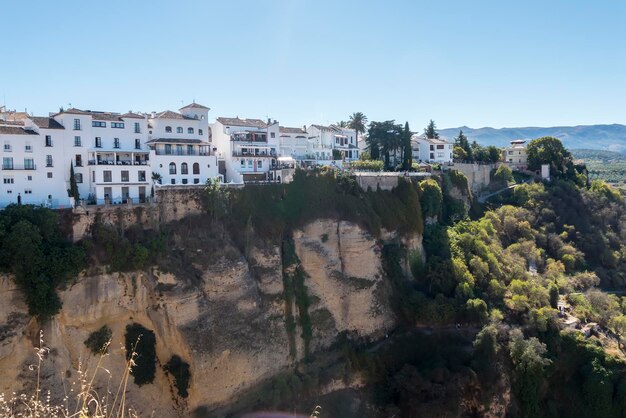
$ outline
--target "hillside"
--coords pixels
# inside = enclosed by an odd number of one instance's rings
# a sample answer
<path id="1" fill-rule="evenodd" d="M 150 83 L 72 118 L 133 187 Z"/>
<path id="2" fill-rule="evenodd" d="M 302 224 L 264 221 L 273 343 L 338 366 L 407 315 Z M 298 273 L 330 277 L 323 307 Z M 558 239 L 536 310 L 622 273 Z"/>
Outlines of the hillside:
<path id="1" fill-rule="evenodd" d="M 460 128 L 470 140 L 475 140 L 483 145 L 505 146 L 512 139 L 532 139 L 544 136 L 552 136 L 560 139 L 566 147 L 571 149 L 579 148 L 609 150 L 620 152 L 626 152 L 626 125 L 616 124 L 609 125 L 586 125 L 574 126 L 540 127 L 495 128 L 485 127 L 476 129 L 465 126 L 458 128 L 443 129 L 439 131 L 441 135 L 447 138 L 453 138 L 457 136 Z"/>
<path id="2" fill-rule="evenodd" d="M 576 149 L 571 151 L 574 158 L 584 160 L 589 171 L 591 180 L 597 178 L 613 183 L 626 182 L 626 153 L 621 153 L 603 150 L 583 149 Z"/>

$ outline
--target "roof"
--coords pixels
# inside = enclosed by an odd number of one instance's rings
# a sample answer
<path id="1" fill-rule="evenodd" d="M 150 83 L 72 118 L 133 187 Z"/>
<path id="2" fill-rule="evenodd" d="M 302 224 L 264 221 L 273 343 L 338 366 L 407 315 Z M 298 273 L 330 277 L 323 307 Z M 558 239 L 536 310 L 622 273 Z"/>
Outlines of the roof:
<path id="1" fill-rule="evenodd" d="M 123 118 L 133 118 L 144 119 L 144 116 L 139 114 L 134 113 L 129 111 L 121 116 Z"/>
<path id="2" fill-rule="evenodd" d="M 334 125 L 326 126 L 322 125 L 312 124 L 311 127 L 320 130 L 329 130 L 335 132 L 339 132 L 342 130 Z"/>
<path id="3" fill-rule="evenodd" d="M 90 113 L 79 109 L 75 108 L 69 108 L 71 109 L 63 110 L 58 114 L 66 113 L 69 114 L 77 114 L 86 115 Z"/>
<path id="4" fill-rule="evenodd" d="M 18 120 L 30 117 L 30 115 L 26 112 L 12 112 L 10 111 L 7 117 L 8 120 Z"/>
<path id="5" fill-rule="evenodd" d="M 240 119 L 239 117 L 233 118 L 221 117 L 217 117 L 219 118 L 215 119 L 223 125 L 228 126 L 253 127 L 260 128 L 266 128 L 268 125 L 260 119 Z"/>
<path id="6" fill-rule="evenodd" d="M 453 143 L 444 138 L 428 138 L 423 134 L 420 135 L 413 135 L 411 139 L 414 140 L 422 140 L 428 142 L 432 144 L 451 144 Z"/>
<path id="7" fill-rule="evenodd" d="M 178 110 L 181 110 L 189 108 L 196 108 L 209 110 L 211 109 L 207 107 L 194 102 L 181 108 Z"/>
<path id="8" fill-rule="evenodd" d="M 37 135 L 37 133 L 31 130 L 28 130 L 18 126 L 6 126 L 0 125 L 0 134 L 13 135 Z"/>
<path id="9" fill-rule="evenodd" d="M 30 119 L 32 120 L 37 127 L 44 129 L 64 129 L 64 127 L 58 122 L 54 119 L 49 117 L 31 117 Z"/>
<path id="10" fill-rule="evenodd" d="M 204 144 L 209 145 L 209 143 L 205 141 L 198 139 L 189 139 L 169 138 L 156 138 L 146 142 L 146 144 L 155 144 L 159 143 L 168 144 L 196 144 L 200 145 Z"/>
<path id="11" fill-rule="evenodd" d="M 161 119 L 186 119 L 195 120 L 195 119 L 187 117 L 179 113 L 168 110 L 164 111 L 156 114 L 154 118 Z"/>
<path id="12" fill-rule="evenodd" d="M 512 144 L 522 144 L 526 143 L 526 140 L 520 139 L 516 140 L 513 140 L 509 142 Z"/>
<path id="13" fill-rule="evenodd" d="M 301 128 L 287 127 L 280 126 L 279 128 L 279 132 L 281 133 L 300 134 L 305 134 L 306 132 L 307 131 Z"/>

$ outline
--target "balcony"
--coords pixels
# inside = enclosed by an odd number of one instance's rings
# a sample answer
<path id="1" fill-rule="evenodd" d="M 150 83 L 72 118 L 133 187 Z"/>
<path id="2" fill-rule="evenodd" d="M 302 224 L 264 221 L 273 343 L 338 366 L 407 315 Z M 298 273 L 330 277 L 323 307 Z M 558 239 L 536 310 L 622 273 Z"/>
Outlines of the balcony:
<path id="1" fill-rule="evenodd" d="M 232 141 L 238 142 L 259 143 L 267 143 L 267 133 L 245 132 L 240 133 L 234 133 L 230 135 Z"/>
<path id="2" fill-rule="evenodd" d="M 161 155 L 182 156 L 211 156 L 210 151 L 190 151 L 192 152 L 185 150 L 180 151 L 174 150 L 168 151 L 161 149 L 156 149 L 155 154 L 159 156 Z"/>
<path id="3" fill-rule="evenodd" d="M 276 158 L 277 156 L 276 152 L 275 152 L 263 150 L 261 151 L 233 151 L 232 156 L 235 157 L 265 157 Z"/>
<path id="4" fill-rule="evenodd" d="M 36 165 L 32 164 L 33 165 L 27 165 L 13 164 L 11 165 L 4 165 L 2 166 L 2 170 L 36 170 Z"/>
<path id="5" fill-rule="evenodd" d="M 89 160 L 87 165 L 111 165 L 128 166 L 132 165 L 141 166 L 149 165 L 149 160 L 142 161 L 120 160 L 121 161 L 107 160 Z"/>

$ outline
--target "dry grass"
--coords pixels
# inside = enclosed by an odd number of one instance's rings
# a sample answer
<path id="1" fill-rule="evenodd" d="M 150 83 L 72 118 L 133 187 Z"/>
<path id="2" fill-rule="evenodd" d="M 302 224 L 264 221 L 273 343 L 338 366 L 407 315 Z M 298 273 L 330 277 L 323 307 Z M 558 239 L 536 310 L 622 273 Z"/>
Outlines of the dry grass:
<path id="1" fill-rule="evenodd" d="M 36 387 L 33 394 L 22 394 L 12 393 L 10 397 L 0 394 L 0 416 L 6 418 L 139 418 L 138 413 L 126 404 L 126 391 L 131 369 L 134 365 L 136 354 L 134 350 L 126 364 L 123 374 L 118 383 L 112 386 L 112 377 L 109 371 L 103 367 L 103 361 L 107 354 L 100 354 L 94 371 L 82 370 L 82 362 L 79 363 L 78 380 L 72 383 L 69 391 L 61 401 L 56 402 L 51 399 L 51 393 L 41 388 L 41 368 L 49 349 L 44 345 L 43 332 L 40 331 L 39 347 L 34 347 L 37 358 L 37 363 L 28 367 L 36 374 Z M 94 386 L 97 374 L 102 371 L 109 375 L 109 382 L 105 393 L 99 393 Z"/>

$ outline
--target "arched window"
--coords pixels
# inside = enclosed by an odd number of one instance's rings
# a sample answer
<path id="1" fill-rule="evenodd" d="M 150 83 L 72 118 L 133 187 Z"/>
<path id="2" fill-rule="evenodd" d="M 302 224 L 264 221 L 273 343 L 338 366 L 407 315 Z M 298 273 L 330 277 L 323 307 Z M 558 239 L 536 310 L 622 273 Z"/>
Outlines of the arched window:
<path id="1" fill-rule="evenodd" d="M 172 127 L 170 126 L 166 126 L 165 128 L 165 132 L 167 133 L 171 133 L 172 131 Z"/>
<path id="2" fill-rule="evenodd" d="M 185 175 L 188 174 L 188 167 L 187 163 L 183 162 L 181 165 L 181 174 Z"/>
<path id="3" fill-rule="evenodd" d="M 183 128 L 181 127 L 177 127 L 176 130 L 177 133 L 181 133 L 182 135 L 183 131 Z"/>
<path id="4" fill-rule="evenodd" d="M 169 165 L 169 174 L 171 175 L 175 175 L 176 173 L 176 164 L 173 162 L 172 161 Z"/>
<path id="5" fill-rule="evenodd" d="M 194 163 L 192 167 L 193 172 L 194 176 L 196 174 L 200 174 L 199 163 Z"/>
<path id="6" fill-rule="evenodd" d="M 194 134 L 194 128 L 190 127 L 188 129 L 188 134 Z"/>

